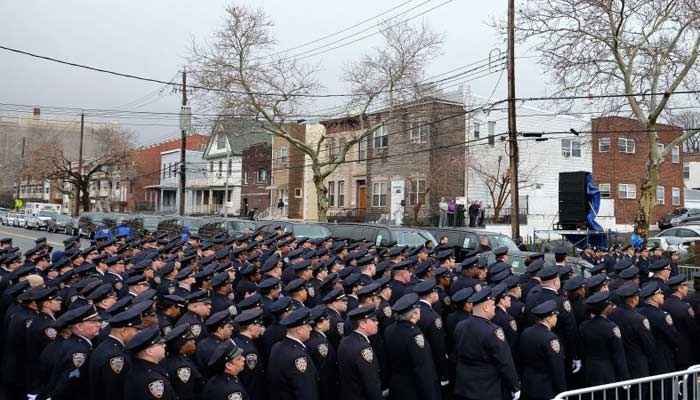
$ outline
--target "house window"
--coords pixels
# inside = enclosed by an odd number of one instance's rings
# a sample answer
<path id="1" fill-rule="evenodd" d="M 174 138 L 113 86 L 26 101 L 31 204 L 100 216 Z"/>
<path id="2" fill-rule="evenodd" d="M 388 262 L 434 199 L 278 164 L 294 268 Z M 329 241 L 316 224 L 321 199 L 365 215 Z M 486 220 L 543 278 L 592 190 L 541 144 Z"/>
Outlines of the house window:
<path id="1" fill-rule="evenodd" d="M 228 164 L 227 175 L 229 175 L 230 177 L 232 170 L 232 160 L 228 160 Z"/>
<path id="2" fill-rule="evenodd" d="M 609 183 L 600 183 L 598 186 L 601 196 L 601 198 L 610 198 L 611 196 L 610 190 L 611 188 Z"/>
<path id="3" fill-rule="evenodd" d="M 672 148 L 672 153 L 671 151 L 672 157 L 672 163 L 679 163 L 680 161 L 680 146 L 677 145 Z"/>
<path id="4" fill-rule="evenodd" d="M 622 183 L 618 185 L 618 198 L 621 199 L 636 199 L 636 185 L 634 184 L 626 184 Z"/>
<path id="5" fill-rule="evenodd" d="M 338 207 L 344 207 L 344 200 L 345 196 L 344 189 L 344 181 L 338 181 L 337 184 L 337 199 Z"/>
<path id="6" fill-rule="evenodd" d="M 375 149 L 385 149 L 388 145 L 388 135 L 387 128 L 383 125 L 373 132 L 373 145 Z"/>
<path id="7" fill-rule="evenodd" d="M 214 171 L 214 163 L 212 160 L 210 163 L 210 172 L 213 173 Z"/>
<path id="8" fill-rule="evenodd" d="M 334 205 L 335 207 L 335 182 L 331 181 L 332 182 L 328 182 L 328 192 L 327 190 L 328 196 L 329 206 L 333 207 Z"/>
<path id="9" fill-rule="evenodd" d="M 372 207 L 385 207 L 387 203 L 387 196 L 388 184 L 385 182 L 378 182 L 372 184 Z"/>
<path id="10" fill-rule="evenodd" d="M 408 203 L 412 206 L 417 204 L 423 201 L 426 191 L 426 181 L 422 179 L 411 180 L 409 187 L 409 191 L 408 195 L 409 195 Z"/>
<path id="11" fill-rule="evenodd" d="M 224 135 L 222 134 L 218 134 L 217 137 L 216 144 L 217 150 L 221 150 L 226 148 L 226 139 Z"/>
<path id="12" fill-rule="evenodd" d="M 326 148 L 328 156 L 328 160 L 331 161 L 336 159 L 338 151 L 338 146 L 337 148 L 336 142 L 334 138 L 327 138 L 326 141 Z"/>
<path id="13" fill-rule="evenodd" d="M 267 176 L 268 172 L 265 168 L 261 168 L 258 170 L 257 177 L 257 183 L 266 183 L 267 181 Z"/>
<path id="14" fill-rule="evenodd" d="M 117 181 L 115 184 L 115 188 L 118 192 L 120 190 L 121 186 L 120 181 Z"/>
<path id="15" fill-rule="evenodd" d="M 166 164 L 163 164 L 162 169 L 162 177 L 165 178 L 166 178 L 167 168 Z"/>
<path id="16" fill-rule="evenodd" d="M 243 184 L 248 184 L 248 176 L 247 171 L 244 170 L 243 173 Z"/>
<path id="17" fill-rule="evenodd" d="M 280 165 L 286 165 L 288 161 L 288 148 L 289 147 L 285 146 L 284 147 L 280 147 L 278 150 L 277 161 Z"/>
<path id="18" fill-rule="evenodd" d="M 489 146 L 494 147 L 495 145 L 495 138 L 493 134 L 489 134 L 488 137 L 488 142 Z"/>
<path id="19" fill-rule="evenodd" d="M 621 138 L 618 138 L 618 147 L 619 151 L 623 153 L 634 154 L 635 152 L 635 140 L 630 138 L 623 137 L 619 137 Z"/>
<path id="20" fill-rule="evenodd" d="M 687 180 L 688 179 L 690 178 L 690 169 L 689 162 L 683 162 L 683 178 Z"/>
<path id="21" fill-rule="evenodd" d="M 657 202 L 658 205 L 664 205 L 665 193 L 665 188 L 662 186 L 657 186 L 656 192 Z"/>
<path id="22" fill-rule="evenodd" d="M 367 156 L 368 141 L 368 137 L 364 136 L 366 137 L 362 138 L 359 142 L 358 149 L 358 160 L 366 160 Z"/>
<path id="23" fill-rule="evenodd" d="M 680 188 L 674 187 L 672 189 L 672 205 L 675 206 L 680 206 L 681 204 L 681 195 Z"/>
<path id="24" fill-rule="evenodd" d="M 473 125 L 473 135 L 474 139 L 479 139 L 480 135 L 480 123 L 476 122 L 474 122 Z"/>
<path id="25" fill-rule="evenodd" d="M 412 123 L 411 128 L 409 132 L 410 136 L 410 142 L 414 144 L 422 144 L 427 143 L 427 139 L 430 132 L 430 125 L 425 121 L 416 121 Z"/>
<path id="26" fill-rule="evenodd" d="M 218 170 L 220 176 L 223 171 L 223 161 L 219 161 L 218 164 Z"/>
<path id="27" fill-rule="evenodd" d="M 581 156 L 581 143 L 579 140 L 571 139 L 562 139 L 561 143 L 562 151 L 562 157 L 569 158 L 573 157 L 580 158 Z"/>
<path id="28" fill-rule="evenodd" d="M 295 188 L 294 193 L 295 198 L 301 198 L 302 196 L 302 192 L 301 188 Z"/>
<path id="29" fill-rule="evenodd" d="M 495 130 L 496 122 L 494 121 L 489 121 L 488 124 L 488 131 L 489 135 L 493 135 L 495 134 Z"/>
<path id="30" fill-rule="evenodd" d="M 611 138 L 608 137 L 604 138 L 600 138 L 598 141 L 598 151 L 601 153 L 605 153 L 609 152 L 610 146 L 610 139 Z"/>

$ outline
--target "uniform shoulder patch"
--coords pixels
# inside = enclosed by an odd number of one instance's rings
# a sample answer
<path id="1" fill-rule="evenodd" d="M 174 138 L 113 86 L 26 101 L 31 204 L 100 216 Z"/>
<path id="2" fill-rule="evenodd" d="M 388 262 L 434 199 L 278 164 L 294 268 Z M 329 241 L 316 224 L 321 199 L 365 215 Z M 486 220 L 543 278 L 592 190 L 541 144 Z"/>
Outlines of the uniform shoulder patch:
<path id="1" fill-rule="evenodd" d="M 474 291 L 477 292 L 481 290 L 481 285 L 479 284 L 475 284 L 474 287 Z"/>
<path id="2" fill-rule="evenodd" d="M 613 329 L 613 333 L 615 337 L 620 338 L 621 338 L 621 332 L 619 328 L 620 327 L 615 326 Z"/>
<path id="3" fill-rule="evenodd" d="M 28 329 L 32 324 L 33 323 L 33 319 L 28 319 L 25 323 L 25 328 Z"/>
<path id="4" fill-rule="evenodd" d="M 101 329 L 105 329 L 109 327 L 109 322 L 105 320 L 101 322 Z"/>
<path id="5" fill-rule="evenodd" d="M 257 365 L 258 361 L 258 355 L 255 353 L 250 353 L 245 356 L 245 360 L 247 367 L 251 370 L 255 369 Z"/>
<path id="6" fill-rule="evenodd" d="M 373 362 L 373 352 L 371 348 L 370 347 L 363 349 L 361 352 L 361 356 L 366 362 L 371 363 Z"/>
<path id="7" fill-rule="evenodd" d="M 175 293 L 175 288 L 174 286 L 170 286 L 169 288 L 168 286 L 168 293 L 172 295 L 173 294 Z"/>
<path id="8" fill-rule="evenodd" d="M 673 320 L 671 316 L 672 315 L 666 314 L 665 318 L 665 322 L 669 325 L 673 325 Z"/>
<path id="9" fill-rule="evenodd" d="M 232 305 L 228 307 L 228 311 L 231 316 L 237 316 L 238 312 L 238 311 L 235 305 Z"/>
<path id="10" fill-rule="evenodd" d="M 302 357 L 298 357 L 300 358 L 295 359 L 294 364 L 298 371 L 303 373 L 306 371 L 307 367 L 307 362 L 306 358 Z"/>
<path id="11" fill-rule="evenodd" d="M 566 312 L 571 312 L 572 308 L 570 302 L 567 300 L 566 299 L 563 303 L 563 308 L 564 308 Z"/>
<path id="12" fill-rule="evenodd" d="M 342 336 L 344 333 L 344 322 L 338 322 L 336 326 L 338 333 Z"/>
<path id="13" fill-rule="evenodd" d="M 445 296 L 443 299 L 443 301 L 446 306 L 450 306 L 451 304 L 451 300 L 449 296 Z"/>
<path id="14" fill-rule="evenodd" d="M 243 398 L 243 396 L 241 392 L 235 392 L 228 395 L 227 400 L 242 400 Z"/>
<path id="15" fill-rule="evenodd" d="M 434 322 L 437 329 L 442 329 L 442 325 L 443 326 L 441 318 L 440 319 L 439 317 L 435 319 L 435 322 Z"/>
<path id="16" fill-rule="evenodd" d="M 324 343 L 323 343 L 318 346 L 318 351 L 321 356 L 325 358 L 327 356 L 328 352 L 328 346 Z"/>
<path id="17" fill-rule="evenodd" d="M 495 336 L 500 340 L 503 341 L 505 341 L 505 335 L 502 329 L 501 328 L 497 328 L 494 332 Z"/>
<path id="18" fill-rule="evenodd" d="M 692 319 L 693 318 L 695 317 L 695 313 L 692 307 L 689 307 L 688 309 L 688 313 Z"/>
<path id="19" fill-rule="evenodd" d="M 392 314 L 392 311 L 390 306 L 387 306 L 383 308 L 383 312 L 384 314 L 387 318 L 391 318 Z"/>
<path id="20" fill-rule="evenodd" d="M 57 332 L 55 328 L 49 327 L 44 330 L 44 334 L 50 339 L 53 340 L 56 338 L 57 334 Z"/>
<path id="21" fill-rule="evenodd" d="M 112 357 L 109 361 L 109 363 L 110 367 L 115 374 L 120 374 L 123 369 L 124 365 L 124 359 L 121 355 L 116 357 Z"/>
<path id="22" fill-rule="evenodd" d="M 517 332 L 518 328 L 517 323 L 515 320 L 511 320 L 510 322 L 510 326 L 512 330 Z"/>
<path id="23" fill-rule="evenodd" d="M 202 329 L 200 324 L 193 324 L 190 329 L 191 329 L 192 334 L 196 337 L 199 337 L 201 333 Z"/>
<path id="24" fill-rule="evenodd" d="M 84 363 L 86 359 L 86 354 L 84 353 L 76 353 L 72 354 L 72 360 L 73 364 L 76 368 L 80 368 Z"/>
<path id="25" fill-rule="evenodd" d="M 187 367 L 182 367 L 177 369 L 177 375 L 180 380 L 184 383 L 188 382 L 191 376 L 191 369 Z"/>
<path id="26" fill-rule="evenodd" d="M 643 325 L 645 329 L 650 330 L 650 324 L 648 319 L 646 318 L 644 318 L 642 322 Z"/>
<path id="27" fill-rule="evenodd" d="M 550 341 L 550 347 L 556 354 L 560 353 L 560 344 L 558 340 L 556 339 L 554 339 Z"/>
<path id="28" fill-rule="evenodd" d="M 163 396 L 164 392 L 165 385 L 163 380 L 156 380 L 151 382 L 150 382 L 147 387 L 149 391 L 153 396 L 157 398 L 161 398 Z"/>
<path id="29" fill-rule="evenodd" d="M 419 334 L 414 337 L 415 344 L 416 343 L 420 348 L 424 348 L 425 344 L 425 340 L 423 335 L 421 334 Z"/>

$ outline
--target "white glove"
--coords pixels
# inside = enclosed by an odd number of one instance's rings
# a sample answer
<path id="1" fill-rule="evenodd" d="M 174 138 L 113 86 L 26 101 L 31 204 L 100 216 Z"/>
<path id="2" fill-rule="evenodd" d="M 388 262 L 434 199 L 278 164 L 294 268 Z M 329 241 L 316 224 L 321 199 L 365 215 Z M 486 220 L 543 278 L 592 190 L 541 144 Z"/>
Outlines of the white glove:
<path id="1" fill-rule="evenodd" d="M 382 397 L 387 398 L 389 397 L 389 389 L 386 389 L 382 391 Z"/>
<path id="2" fill-rule="evenodd" d="M 27 394 L 27 400 L 35 400 L 37 396 L 36 394 Z"/>
<path id="3" fill-rule="evenodd" d="M 572 367 L 572 373 L 577 373 L 581 370 L 582 364 L 581 360 L 573 360 Z"/>
<path id="4" fill-rule="evenodd" d="M 73 370 L 69 373 L 68 378 L 72 379 L 75 378 L 75 379 L 80 378 L 81 374 L 79 369 L 74 369 L 76 370 Z"/>
<path id="5" fill-rule="evenodd" d="M 449 384 L 449 380 L 444 380 L 446 381 L 441 381 L 440 383 L 441 387 L 442 385 L 443 387 L 448 385 Z"/>
<path id="6" fill-rule="evenodd" d="M 519 400 L 519 399 L 521 395 L 521 391 L 517 391 L 512 394 L 512 400 Z"/>

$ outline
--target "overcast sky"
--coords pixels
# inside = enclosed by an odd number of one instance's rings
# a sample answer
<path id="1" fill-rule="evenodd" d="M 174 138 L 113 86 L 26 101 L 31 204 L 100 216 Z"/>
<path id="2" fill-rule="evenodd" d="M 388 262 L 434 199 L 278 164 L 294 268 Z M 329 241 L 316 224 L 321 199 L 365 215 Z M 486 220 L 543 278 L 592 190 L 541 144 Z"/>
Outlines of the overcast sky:
<path id="1" fill-rule="evenodd" d="M 222 24 L 225 6 L 233 2 L 218 0 L 186 1 L 166 0 L 64 0 L 60 1 L 7 0 L 0 2 L 0 44 L 78 63 L 170 81 L 182 68 L 191 38 L 205 38 Z M 161 85 L 121 78 L 0 51 L 0 102 L 31 105 L 172 112 L 179 111 L 179 95 L 162 90 Z M 429 66 L 428 75 L 436 75 L 487 57 L 492 49 L 505 47 L 486 22 L 506 15 L 507 1 L 455 0 L 413 21 L 425 20 L 435 29 L 445 34 L 444 53 Z M 337 31 L 383 12 L 407 0 L 370 1 L 256 0 L 246 3 L 264 8 L 274 21 L 280 49 L 286 49 Z M 328 92 L 341 92 L 346 89 L 339 80 L 342 65 L 357 58 L 365 51 L 378 43 L 378 34 L 367 39 L 307 60 L 320 63 L 322 67 L 320 79 Z M 135 130 L 142 144 L 177 135 L 177 117 L 152 119 L 131 117 L 117 119 L 120 123 Z M 535 96 L 545 94 L 543 75 L 533 59 L 518 60 L 518 96 Z M 488 97 L 496 85 L 500 74 L 469 82 L 474 93 Z M 411 16 L 440 4 L 446 0 L 433 0 L 403 16 Z M 494 96 L 497 100 L 506 96 L 506 79 L 503 75 Z M 414 0 L 393 13 L 400 12 L 421 4 L 424 0 Z M 339 38 L 339 36 L 292 52 L 302 52 Z M 351 34 L 375 24 L 375 20 L 342 35 Z M 16 115 L 4 107 L 0 106 L 0 115 Z M 72 114 L 50 116 L 43 112 L 49 118 L 74 118 Z M 527 55 L 524 48 L 518 55 Z"/>

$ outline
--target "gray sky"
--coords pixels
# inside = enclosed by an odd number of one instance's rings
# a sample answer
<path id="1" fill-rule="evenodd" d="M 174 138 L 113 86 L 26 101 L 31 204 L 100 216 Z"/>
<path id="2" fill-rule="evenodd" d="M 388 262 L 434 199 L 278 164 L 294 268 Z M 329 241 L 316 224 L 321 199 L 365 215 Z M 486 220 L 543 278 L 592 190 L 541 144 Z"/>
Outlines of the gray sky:
<path id="1" fill-rule="evenodd" d="M 222 24 L 224 6 L 233 2 L 218 0 L 189 1 L 157 0 L 142 1 L 126 0 L 64 0 L 60 1 L 6 0 L 0 3 L 0 24 L 3 28 L 0 44 L 83 64 L 166 80 L 174 78 L 181 69 L 192 37 L 204 38 Z M 2 79 L 0 102 L 33 105 L 170 112 L 179 111 L 179 95 L 160 90 L 163 86 L 75 68 L 0 51 L 0 75 Z M 424 19 L 435 29 L 445 33 L 444 53 L 429 66 L 428 75 L 436 75 L 487 57 L 492 49 L 504 46 L 486 23 L 493 17 L 505 16 L 507 1 L 455 0 L 414 20 Z M 256 0 L 246 4 L 263 7 L 275 22 L 280 49 L 286 49 L 337 31 L 405 2 L 401 0 L 382 1 Z M 346 91 L 339 79 L 342 65 L 359 57 L 364 51 L 379 43 L 375 36 L 307 60 L 322 65 L 320 79 L 329 93 Z M 119 122 L 136 131 L 140 142 L 147 143 L 177 135 L 177 118 L 150 118 L 118 117 Z M 518 60 L 518 96 L 535 96 L 546 93 L 542 75 L 533 58 Z M 488 97 L 494 90 L 499 74 L 469 82 L 474 93 Z M 439 4 L 445 0 L 433 0 L 402 17 L 412 16 Z M 506 97 L 505 73 L 494 95 L 494 100 Z M 339 38 L 339 36 L 289 53 L 303 52 Z M 414 0 L 393 13 L 402 12 L 426 0 Z M 376 20 L 343 34 L 348 35 L 375 24 Z M 71 114 L 57 113 L 46 118 L 75 118 Z M 7 109 L 0 106 L 0 115 L 16 115 Z M 524 48 L 518 55 L 527 53 Z"/>

